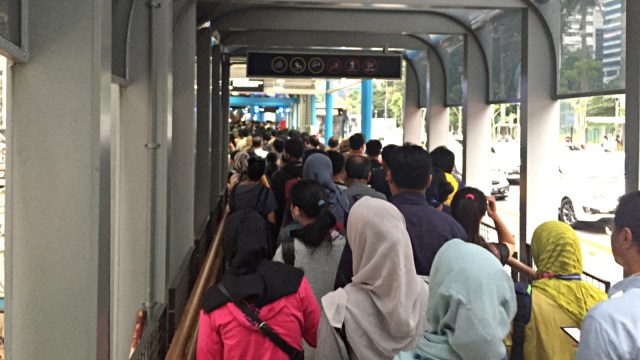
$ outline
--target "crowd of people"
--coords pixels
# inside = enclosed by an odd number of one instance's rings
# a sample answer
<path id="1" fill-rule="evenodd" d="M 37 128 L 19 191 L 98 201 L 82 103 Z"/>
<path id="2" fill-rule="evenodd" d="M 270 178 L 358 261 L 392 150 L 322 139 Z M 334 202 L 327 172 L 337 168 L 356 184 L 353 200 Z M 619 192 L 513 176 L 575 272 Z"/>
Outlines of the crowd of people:
<path id="1" fill-rule="evenodd" d="M 640 359 L 640 191 L 622 196 L 615 215 L 615 228 L 611 237 L 614 258 L 630 275 L 607 294 L 581 280 L 582 256 L 578 237 L 571 227 L 555 220 L 539 225 L 532 236 L 531 248 L 535 270 L 514 258 L 515 239 L 499 215 L 496 200 L 453 176 L 453 153 L 443 146 L 430 152 L 413 144 L 384 146 L 377 140 L 366 141 L 361 133 L 341 142 L 331 137 L 326 148 L 313 135 L 258 127 L 235 129 L 229 140 L 231 169 L 228 187 L 229 217 L 224 229 L 223 244 L 226 265 L 221 281 L 206 292 L 202 305 L 197 346 L 197 359 L 481 359 Z M 499 238 L 495 243 L 480 236 L 480 225 L 486 215 L 493 223 Z M 508 264 L 531 281 L 515 284 L 504 268 Z M 582 338 L 579 343 L 564 333 L 562 327 L 582 328 Z"/>

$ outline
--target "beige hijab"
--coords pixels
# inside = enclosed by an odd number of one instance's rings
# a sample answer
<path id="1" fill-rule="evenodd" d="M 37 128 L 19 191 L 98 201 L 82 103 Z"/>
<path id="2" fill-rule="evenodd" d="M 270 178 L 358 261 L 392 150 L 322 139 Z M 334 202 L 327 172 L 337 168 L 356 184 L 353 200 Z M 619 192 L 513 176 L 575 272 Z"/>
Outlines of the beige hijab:
<path id="1" fill-rule="evenodd" d="M 322 298 L 322 304 L 330 324 L 336 328 L 341 328 L 343 324 L 354 357 L 358 359 L 390 359 L 400 351 L 414 348 L 417 340 L 426 328 L 426 309 L 428 298 L 427 284 L 416 273 L 411 245 L 404 218 L 397 208 L 385 201 L 365 196 L 355 204 L 350 212 L 347 229 L 348 240 L 353 252 L 353 282 L 345 287 L 328 294 Z"/>

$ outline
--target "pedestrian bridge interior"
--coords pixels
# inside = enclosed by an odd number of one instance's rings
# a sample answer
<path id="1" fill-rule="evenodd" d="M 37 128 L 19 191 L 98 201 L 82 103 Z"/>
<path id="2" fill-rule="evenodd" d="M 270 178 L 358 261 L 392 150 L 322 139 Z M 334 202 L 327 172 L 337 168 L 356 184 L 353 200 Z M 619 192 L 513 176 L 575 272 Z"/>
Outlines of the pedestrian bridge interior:
<path id="1" fill-rule="evenodd" d="M 234 67 L 243 67 L 249 52 L 300 54 L 393 54 L 402 56 L 406 75 L 403 114 L 403 142 L 420 143 L 420 132 L 427 132 L 427 150 L 446 144 L 449 134 L 449 108 L 461 106 L 464 181 L 484 190 L 490 188 L 492 104 L 520 103 L 520 202 L 519 255 L 526 260 L 526 245 L 537 225 L 556 218 L 557 206 L 552 190 L 557 176 L 555 144 L 560 137 L 560 100 L 584 96 L 624 95 L 626 104 L 624 129 L 625 191 L 639 190 L 640 148 L 640 23 L 640 1 L 603 0 L 590 7 L 589 1 L 505 0 L 272 1 L 176 0 L 71 0 L 53 3 L 13 0 L 8 3 L 0 33 L 0 50 L 10 63 L 7 75 L 9 124 L 7 130 L 5 293 L 5 352 L 9 359 L 126 359 L 178 359 L 192 358 L 195 347 L 194 331 L 202 293 L 220 273 L 222 258 L 219 243 L 228 171 L 230 81 Z M 130 341 L 138 310 L 146 310 L 146 322 L 135 350 Z M 311 116 L 301 110 L 296 127 L 308 131 Z M 585 66 L 596 66 L 600 77 L 585 79 Z M 595 17 L 603 25 L 600 35 L 595 34 Z M 298 96 L 308 101 L 311 94 Z"/>

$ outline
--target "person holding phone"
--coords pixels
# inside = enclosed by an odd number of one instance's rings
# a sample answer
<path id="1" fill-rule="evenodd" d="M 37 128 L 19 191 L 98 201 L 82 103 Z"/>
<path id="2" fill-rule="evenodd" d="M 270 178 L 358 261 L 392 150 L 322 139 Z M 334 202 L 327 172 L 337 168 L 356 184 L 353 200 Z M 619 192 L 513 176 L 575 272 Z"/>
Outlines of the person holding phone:
<path id="1" fill-rule="evenodd" d="M 620 198 L 614 219 L 614 230 L 611 235 L 611 243 L 612 251 L 615 261 L 623 267 L 628 276 L 610 289 L 609 294 L 610 299 L 597 305 L 590 310 L 582 322 L 582 336 L 576 356 L 577 360 L 634 359 L 640 359 L 640 306 L 640 241 L 640 190 L 625 195 Z"/>

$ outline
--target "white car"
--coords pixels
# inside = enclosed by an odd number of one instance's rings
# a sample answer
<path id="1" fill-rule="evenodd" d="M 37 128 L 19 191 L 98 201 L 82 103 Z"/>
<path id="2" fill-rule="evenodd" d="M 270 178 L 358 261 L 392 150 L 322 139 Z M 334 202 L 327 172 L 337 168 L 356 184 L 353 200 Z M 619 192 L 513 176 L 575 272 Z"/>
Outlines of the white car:
<path id="1" fill-rule="evenodd" d="M 558 219 L 572 226 L 576 226 L 581 222 L 601 222 L 605 227 L 610 229 L 619 197 L 624 194 L 625 182 L 623 174 L 624 168 L 624 153 L 618 152 L 571 151 L 563 160 L 559 168 L 560 175 L 557 189 L 559 198 L 558 203 Z"/>

